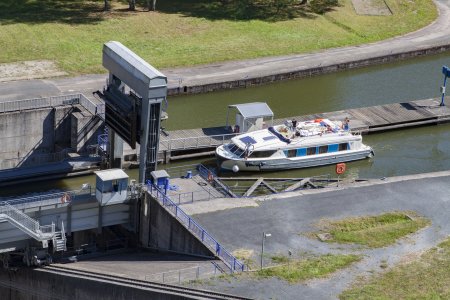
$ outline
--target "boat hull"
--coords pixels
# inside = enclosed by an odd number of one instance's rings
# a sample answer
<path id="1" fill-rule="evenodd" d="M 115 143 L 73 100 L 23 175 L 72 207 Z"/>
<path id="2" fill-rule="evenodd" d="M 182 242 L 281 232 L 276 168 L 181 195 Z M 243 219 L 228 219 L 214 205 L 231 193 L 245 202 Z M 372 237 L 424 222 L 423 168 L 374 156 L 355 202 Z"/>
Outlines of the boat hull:
<path id="1" fill-rule="evenodd" d="M 294 159 L 285 158 L 267 159 L 256 160 L 234 159 L 228 159 L 216 154 L 217 157 L 218 167 L 225 170 L 236 171 L 236 165 L 238 171 L 270 171 L 305 168 L 329 165 L 345 162 L 360 160 L 372 157 L 374 155 L 373 151 L 369 146 L 365 149 L 348 151 L 324 155 L 315 155 Z"/>

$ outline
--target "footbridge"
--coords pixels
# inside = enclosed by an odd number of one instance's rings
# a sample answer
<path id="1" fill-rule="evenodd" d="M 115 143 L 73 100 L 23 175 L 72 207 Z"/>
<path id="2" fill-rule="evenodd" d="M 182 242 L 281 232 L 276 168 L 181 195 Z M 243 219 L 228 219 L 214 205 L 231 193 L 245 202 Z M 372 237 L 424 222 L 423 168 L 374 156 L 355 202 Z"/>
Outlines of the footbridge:
<path id="1" fill-rule="evenodd" d="M 115 225 L 123 225 L 128 228 L 133 227 L 132 202 L 128 200 L 135 196 L 131 191 L 127 194 L 127 201 L 120 203 L 105 204 L 99 203 L 93 190 L 89 187 L 81 190 L 47 194 L 43 195 L 5 200 L 0 203 L 0 253 L 8 253 L 21 252 L 25 249 L 25 253 L 33 249 L 44 249 L 46 253 L 55 253 L 67 250 L 66 242 L 69 238 L 73 245 L 85 242 L 90 230 L 97 234 L 101 232 L 104 227 Z M 31 265 L 41 264 L 37 261 L 29 260 L 26 264 Z M 28 257 L 37 256 L 29 253 Z"/>

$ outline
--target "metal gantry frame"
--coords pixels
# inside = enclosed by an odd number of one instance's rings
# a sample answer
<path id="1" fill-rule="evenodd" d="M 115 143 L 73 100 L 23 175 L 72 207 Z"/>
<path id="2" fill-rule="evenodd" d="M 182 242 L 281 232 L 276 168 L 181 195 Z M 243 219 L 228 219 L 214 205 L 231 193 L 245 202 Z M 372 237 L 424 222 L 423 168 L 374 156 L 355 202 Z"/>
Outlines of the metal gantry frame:
<path id="1" fill-rule="evenodd" d="M 111 97 L 106 97 L 105 101 L 120 115 L 122 107 L 126 106 L 128 100 L 134 105 L 135 117 L 129 120 L 131 130 L 127 131 L 119 137 L 117 128 L 110 136 L 114 138 L 112 138 L 110 151 L 111 159 L 114 163 L 113 167 L 121 167 L 123 151 L 123 140 L 132 140 L 130 147 L 134 147 L 133 141 L 139 142 L 140 146 L 140 155 L 139 182 L 143 183 L 150 178 L 150 172 L 156 170 L 160 131 L 160 123 L 162 111 L 162 102 L 166 101 L 167 93 L 167 77 L 119 42 L 112 41 L 104 44 L 103 51 L 103 65 L 109 72 L 109 77 L 107 89 L 114 89 L 115 93 L 119 93 L 119 97 L 115 98 Z M 125 94 L 126 87 L 130 88 L 130 94 Z M 108 114 L 105 119 L 108 125 Z M 116 120 L 109 120 L 113 122 Z"/>

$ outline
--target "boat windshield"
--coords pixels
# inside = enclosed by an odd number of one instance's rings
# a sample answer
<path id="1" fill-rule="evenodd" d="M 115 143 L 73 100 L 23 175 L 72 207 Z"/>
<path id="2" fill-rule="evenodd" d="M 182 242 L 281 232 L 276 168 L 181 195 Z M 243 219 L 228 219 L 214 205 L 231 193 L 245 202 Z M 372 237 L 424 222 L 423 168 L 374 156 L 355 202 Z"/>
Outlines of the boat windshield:
<path id="1" fill-rule="evenodd" d="M 238 146 L 233 143 L 229 143 L 231 144 L 228 144 L 228 151 L 234 154 L 239 157 L 241 157 L 244 152 L 243 150 L 238 147 Z"/>

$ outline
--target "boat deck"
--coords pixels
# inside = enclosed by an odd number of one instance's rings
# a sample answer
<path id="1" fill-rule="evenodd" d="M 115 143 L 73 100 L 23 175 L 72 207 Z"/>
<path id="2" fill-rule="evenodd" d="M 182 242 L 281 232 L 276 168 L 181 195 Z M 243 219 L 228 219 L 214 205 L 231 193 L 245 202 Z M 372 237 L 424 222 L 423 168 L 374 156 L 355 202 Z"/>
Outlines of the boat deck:
<path id="1" fill-rule="evenodd" d="M 344 120 L 347 116 L 350 120 L 350 129 L 353 131 L 359 131 L 363 134 L 433 124 L 445 123 L 450 121 L 450 107 L 446 106 L 440 106 L 440 98 L 429 99 L 359 108 L 330 112 L 276 119 L 274 121 L 274 125 L 282 124 L 285 120 L 292 119 L 299 121 L 304 121 L 321 118 L 333 120 Z M 206 155 L 211 153 L 214 148 L 230 140 L 235 134 L 231 132 L 231 127 L 219 127 L 203 128 L 184 130 L 169 131 L 167 136 L 161 134 L 160 152 L 164 157 L 164 161 L 167 162 L 172 159 L 193 157 Z"/>

